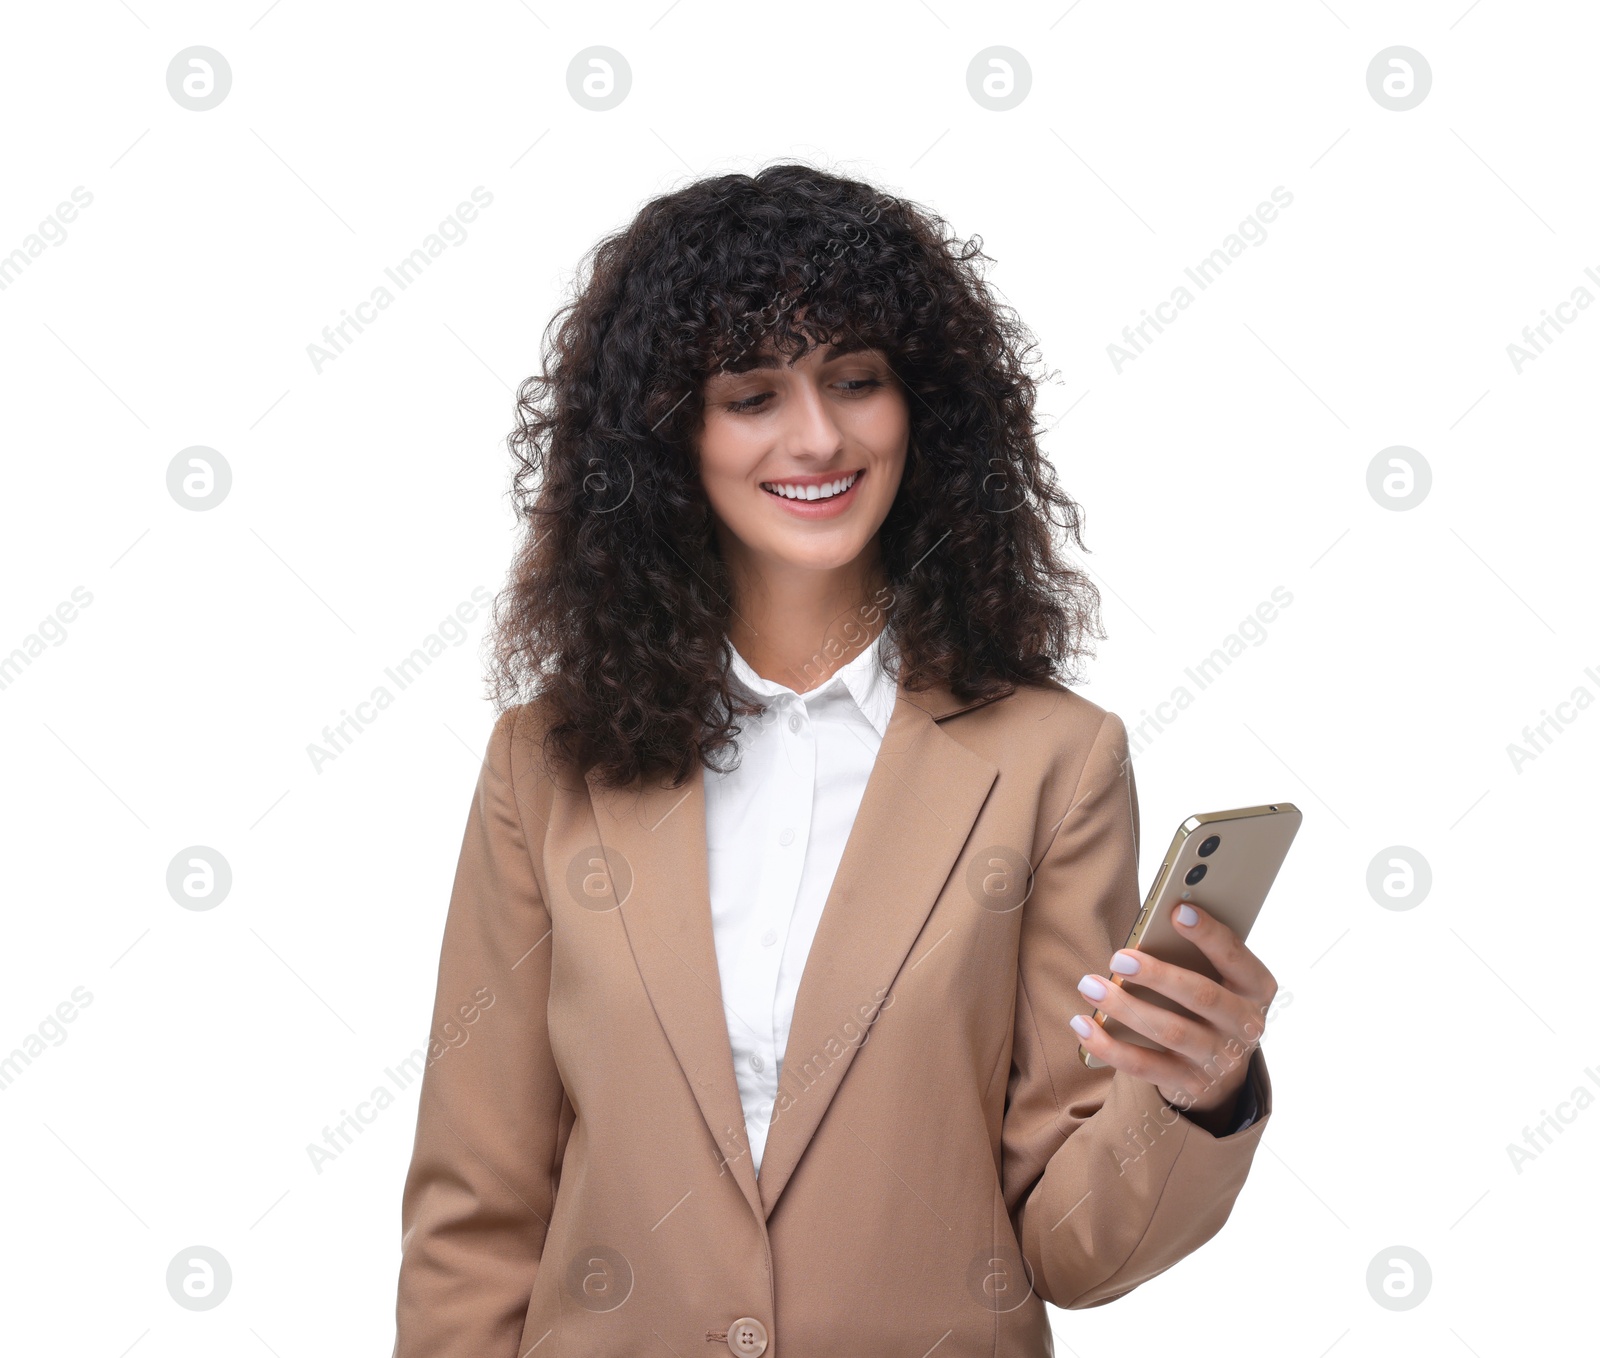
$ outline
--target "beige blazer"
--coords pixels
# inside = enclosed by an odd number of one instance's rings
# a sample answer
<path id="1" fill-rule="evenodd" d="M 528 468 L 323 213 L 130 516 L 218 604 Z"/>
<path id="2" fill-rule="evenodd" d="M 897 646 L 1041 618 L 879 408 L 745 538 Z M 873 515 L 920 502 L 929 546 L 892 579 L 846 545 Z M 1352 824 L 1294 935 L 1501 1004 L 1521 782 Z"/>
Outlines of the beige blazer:
<path id="1" fill-rule="evenodd" d="M 1123 720 L 1071 690 L 1049 685 L 980 704 L 901 689 L 803 973 L 760 1178 L 752 1172 L 720 993 L 708 893 L 703 779 L 607 791 L 571 773 L 554 783 L 543 769 L 539 703 L 510 708 L 495 724 L 470 810 L 444 931 L 432 1033 L 403 1205 L 395 1358 L 713 1358 L 724 1351 L 775 1358 L 1037 1358 L 1054 1353 L 1044 1304 L 1083 1309 L 1117 1299 L 1208 1241 L 1226 1222 L 1271 1112 L 1271 1088 L 1259 1048 L 1250 1066 L 1260 1113 L 1249 1129 L 1218 1138 L 1169 1106 L 1152 1083 L 1081 1063 L 1069 1018 L 1094 1011 L 1075 986 L 1086 971 L 1104 972 L 1142 905 L 1137 878 L 1138 807 Z"/>

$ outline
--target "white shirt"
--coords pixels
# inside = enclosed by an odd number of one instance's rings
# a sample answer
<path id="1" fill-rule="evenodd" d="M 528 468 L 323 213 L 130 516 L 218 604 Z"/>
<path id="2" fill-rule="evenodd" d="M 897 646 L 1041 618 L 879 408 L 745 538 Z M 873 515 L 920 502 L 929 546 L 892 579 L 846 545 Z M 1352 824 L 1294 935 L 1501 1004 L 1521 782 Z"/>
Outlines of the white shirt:
<path id="1" fill-rule="evenodd" d="M 883 669 L 884 631 L 870 646 L 818 687 L 803 694 L 757 675 L 730 644 L 733 685 L 767 705 L 765 716 L 740 719 L 739 767 L 729 773 L 704 772 L 710 900 L 723 1003 L 754 1170 L 759 1172 L 799 985 L 820 918 L 896 700 L 896 684 Z"/>

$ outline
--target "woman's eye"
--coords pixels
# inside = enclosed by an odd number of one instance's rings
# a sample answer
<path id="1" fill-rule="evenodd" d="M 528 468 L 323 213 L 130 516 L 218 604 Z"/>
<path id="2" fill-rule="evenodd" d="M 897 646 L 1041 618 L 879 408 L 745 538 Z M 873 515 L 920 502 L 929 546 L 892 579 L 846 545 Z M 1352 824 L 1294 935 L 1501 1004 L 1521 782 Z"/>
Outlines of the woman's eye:
<path id="1" fill-rule="evenodd" d="M 766 391 L 741 399 L 723 403 L 725 410 L 736 413 L 744 413 L 760 410 L 774 393 Z M 844 379 L 835 384 L 847 396 L 856 397 L 865 395 L 870 389 L 883 386 L 883 381 L 874 377 L 858 379 Z"/>

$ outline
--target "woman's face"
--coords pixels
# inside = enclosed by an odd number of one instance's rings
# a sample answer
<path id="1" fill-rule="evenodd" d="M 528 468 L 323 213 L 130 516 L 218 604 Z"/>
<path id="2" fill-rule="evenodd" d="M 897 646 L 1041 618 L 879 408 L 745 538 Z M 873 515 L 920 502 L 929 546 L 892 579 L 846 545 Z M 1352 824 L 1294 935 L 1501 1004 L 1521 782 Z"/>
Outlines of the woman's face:
<path id="1" fill-rule="evenodd" d="M 742 372 L 718 371 L 706 383 L 704 423 L 698 445 L 701 479 L 715 515 L 725 558 L 740 556 L 755 570 L 790 567 L 828 572 L 855 562 L 874 541 L 898 490 L 907 454 L 909 422 L 906 398 L 883 353 L 870 348 L 848 353 L 817 347 L 790 365 L 773 356 L 769 344 L 753 356 L 755 365 Z"/>

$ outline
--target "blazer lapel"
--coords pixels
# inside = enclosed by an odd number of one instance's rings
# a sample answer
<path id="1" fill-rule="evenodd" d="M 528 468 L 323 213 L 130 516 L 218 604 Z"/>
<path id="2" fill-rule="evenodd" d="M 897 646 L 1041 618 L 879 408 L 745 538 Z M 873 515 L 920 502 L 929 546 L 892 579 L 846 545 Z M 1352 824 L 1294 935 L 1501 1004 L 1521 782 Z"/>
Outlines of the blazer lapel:
<path id="1" fill-rule="evenodd" d="M 602 846 L 619 854 L 631 880 L 619 908 L 623 924 L 640 976 L 722 1158 L 758 1217 L 761 1207 L 734 1070 L 721 991 L 710 907 L 703 769 L 697 768 L 681 788 L 670 788 L 655 779 L 623 790 L 601 787 L 591 774 L 588 780 Z"/>
<path id="2" fill-rule="evenodd" d="M 999 771 L 941 730 L 936 719 L 978 704 L 958 701 L 945 689 L 908 694 L 902 686 L 826 903 L 802 977 L 780 1076 L 779 1091 L 758 1177 L 764 1213 L 769 1217 L 870 1029 L 861 1016 L 875 1017 L 955 863 Z"/>

